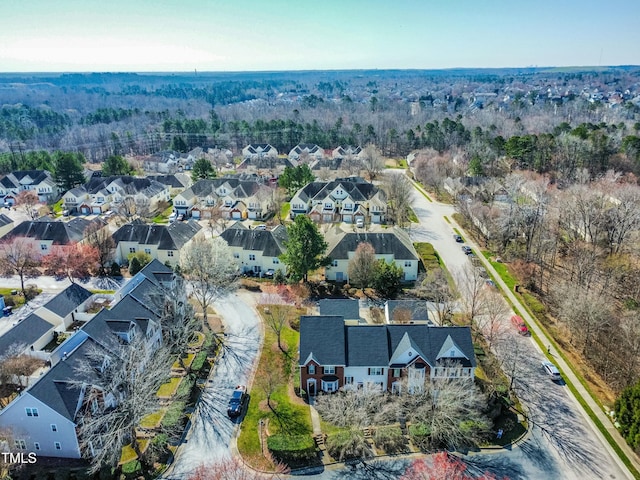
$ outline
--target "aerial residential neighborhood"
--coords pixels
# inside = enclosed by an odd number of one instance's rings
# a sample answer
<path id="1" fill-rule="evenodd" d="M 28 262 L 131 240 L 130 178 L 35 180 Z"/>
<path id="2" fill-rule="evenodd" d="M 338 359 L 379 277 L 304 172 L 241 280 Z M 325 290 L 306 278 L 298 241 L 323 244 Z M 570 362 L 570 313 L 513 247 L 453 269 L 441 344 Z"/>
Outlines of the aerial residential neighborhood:
<path id="1" fill-rule="evenodd" d="M 612 0 L 605 5 L 571 2 L 314 2 L 74 2 L 3 2 L 0 36 L 0 480 L 250 480 L 307 478 L 311 480 L 640 480 L 640 51 L 640 2 Z"/>

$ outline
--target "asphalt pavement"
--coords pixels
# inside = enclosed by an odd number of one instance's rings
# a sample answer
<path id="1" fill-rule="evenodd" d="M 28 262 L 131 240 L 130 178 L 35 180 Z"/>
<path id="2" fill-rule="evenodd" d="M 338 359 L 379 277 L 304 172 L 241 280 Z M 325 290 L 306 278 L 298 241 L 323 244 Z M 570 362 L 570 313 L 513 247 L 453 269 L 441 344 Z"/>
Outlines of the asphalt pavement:
<path id="1" fill-rule="evenodd" d="M 525 407 L 532 424 L 530 435 L 515 448 L 499 450 L 495 452 L 465 455 L 463 459 L 479 472 L 487 470 L 499 476 L 508 476 L 511 480 L 522 479 L 554 478 L 571 479 L 620 479 L 633 478 L 589 419 L 564 383 L 554 383 L 543 371 L 541 364 L 545 357 L 531 337 L 521 337 L 510 324 L 509 319 L 511 312 L 504 319 L 502 340 L 494 345 L 496 355 L 505 363 L 518 365 L 513 373 L 515 391 Z M 465 269 L 472 268 L 470 260 L 453 237 L 455 227 L 460 231 L 468 244 L 479 253 L 479 248 L 456 224 L 452 216 L 455 211 L 453 206 L 427 200 L 423 194 L 414 189 L 414 201 L 413 208 L 420 222 L 419 226 L 412 226 L 410 234 L 414 241 L 431 242 L 453 276 Z M 491 270 L 500 287 L 511 293 L 486 261 L 485 268 Z M 479 255 L 480 261 L 485 260 Z"/>
<path id="2" fill-rule="evenodd" d="M 222 459 L 231 457 L 231 446 L 235 440 L 235 432 L 239 425 L 240 419 L 232 420 L 226 414 L 227 404 L 232 392 L 237 385 L 250 385 L 254 366 L 263 339 L 260 321 L 254 308 L 254 296 L 244 289 L 215 302 L 214 307 L 217 314 L 221 316 L 225 328 L 224 345 L 224 355 L 220 355 L 204 389 L 183 441 L 179 447 L 172 465 L 162 478 L 174 480 L 188 479 L 197 467 L 203 464 L 214 463 Z"/>

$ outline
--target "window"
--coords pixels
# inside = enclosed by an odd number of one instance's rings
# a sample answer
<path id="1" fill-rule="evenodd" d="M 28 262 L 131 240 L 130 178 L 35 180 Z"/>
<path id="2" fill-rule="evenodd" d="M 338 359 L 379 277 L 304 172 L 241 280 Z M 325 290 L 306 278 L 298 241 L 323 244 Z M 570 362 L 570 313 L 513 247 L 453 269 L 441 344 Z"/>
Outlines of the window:
<path id="1" fill-rule="evenodd" d="M 249 260 L 251 261 L 255 261 L 256 258 L 255 254 L 250 254 L 249 256 Z"/>
<path id="2" fill-rule="evenodd" d="M 239 253 L 233 253 L 233 257 L 236 259 L 239 259 L 240 257 Z"/>
<path id="3" fill-rule="evenodd" d="M 38 442 L 34 442 L 34 446 L 35 450 L 40 450 L 40 443 Z"/>
<path id="4" fill-rule="evenodd" d="M 339 266 L 338 265 L 338 260 L 333 260 L 331 265 L 335 267 Z"/>
<path id="5" fill-rule="evenodd" d="M 335 366 L 327 366 L 323 367 L 323 373 L 326 374 L 335 374 Z"/>
<path id="6" fill-rule="evenodd" d="M 61 450 L 61 444 L 60 442 L 56 442 L 54 443 L 56 450 Z"/>
<path id="7" fill-rule="evenodd" d="M 130 247 L 129 249 L 129 253 L 134 253 L 136 252 L 136 248 L 134 247 Z"/>
<path id="8" fill-rule="evenodd" d="M 308 374 L 314 374 L 316 373 L 316 369 L 315 365 L 310 365 L 306 368 L 308 368 Z"/>
<path id="9" fill-rule="evenodd" d="M 384 369 L 380 367 L 373 367 L 375 368 L 370 368 L 368 369 L 369 373 L 367 374 L 372 375 L 383 375 L 384 373 Z"/>
<path id="10" fill-rule="evenodd" d="M 352 376 L 346 376 L 345 379 L 345 385 L 353 385 L 354 383 L 354 377 Z"/>
<path id="11" fill-rule="evenodd" d="M 144 249 L 145 253 L 150 255 L 151 254 L 151 250 L 152 249 L 146 248 Z"/>
<path id="12" fill-rule="evenodd" d="M 278 264 L 280 263 L 278 258 L 273 258 L 273 264 Z"/>
<path id="13" fill-rule="evenodd" d="M 57 425 L 55 424 L 51 424 L 51 431 L 53 432 L 57 432 Z"/>
<path id="14" fill-rule="evenodd" d="M 330 209 L 334 206 L 330 203 L 325 203 L 324 206 L 325 209 Z"/>
<path id="15" fill-rule="evenodd" d="M 174 252 L 171 250 L 172 251 L 168 251 L 167 254 L 168 257 L 172 257 L 174 256 Z"/>
<path id="16" fill-rule="evenodd" d="M 41 250 L 46 251 L 48 248 L 47 244 L 41 244 L 40 246 Z"/>
<path id="17" fill-rule="evenodd" d="M 15 445 L 16 449 L 22 450 L 26 450 L 26 444 L 25 440 L 20 439 L 16 439 L 15 441 Z"/>
<path id="18" fill-rule="evenodd" d="M 29 417 L 37 417 L 39 416 L 38 409 L 36 408 L 26 408 L 26 415 Z"/>
<path id="19" fill-rule="evenodd" d="M 410 267 L 412 266 L 412 262 L 410 261 L 405 261 L 404 264 L 405 267 Z"/>
<path id="20" fill-rule="evenodd" d="M 393 371 L 392 376 L 397 378 L 401 376 L 401 369 L 397 368 L 394 368 Z"/>

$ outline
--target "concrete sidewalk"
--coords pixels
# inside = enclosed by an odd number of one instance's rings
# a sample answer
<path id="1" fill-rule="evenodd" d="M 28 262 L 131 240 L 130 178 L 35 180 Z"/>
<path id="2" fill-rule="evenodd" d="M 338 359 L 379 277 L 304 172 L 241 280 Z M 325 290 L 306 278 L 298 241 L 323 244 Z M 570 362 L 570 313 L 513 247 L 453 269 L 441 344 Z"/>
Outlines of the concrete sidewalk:
<path id="1" fill-rule="evenodd" d="M 640 462 L 633 451 L 622 437 L 609 418 L 579 380 L 569 365 L 557 351 L 555 342 L 549 337 L 537 321 L 530 314 L 520 299 L 511 291 L 491 264 L 481 253 L 477 258 L 481 261 L 486 270 L 494 277 L 498 285 L 510 301 L 519 311 L 533 332 L 537 335 L 545 350 L 537 346 L 543 354 L 548 356 L 561 370 L 565 381 L 575 388 L 579 397 L 586 403 L 636 469 L 640 472 Z M 635 478 L 619 456 L 574 395 L 573 391 L 569 389 L 567 393 L 580 405 L 579 409 L 588 424 L 602 443 L 607 447 L 612 458 L 617 462 L 620 469 L 627 474 L 629 479 Z M 464 235 L 467 242 L 478 252 L 482 251 L 479 245 L 474 242 L 469 235 Z M 461 231 L 464 230 L 456 223 L 457 228 Z M 551 348 L 547 349 L 548 344 Z M 452 223 L 456 222 L 450 219 Z"/>

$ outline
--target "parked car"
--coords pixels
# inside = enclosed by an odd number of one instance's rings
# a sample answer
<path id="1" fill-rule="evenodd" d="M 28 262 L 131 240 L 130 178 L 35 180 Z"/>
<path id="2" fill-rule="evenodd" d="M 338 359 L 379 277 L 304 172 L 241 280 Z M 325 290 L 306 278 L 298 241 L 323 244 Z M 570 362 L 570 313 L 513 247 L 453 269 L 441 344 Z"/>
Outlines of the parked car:
<path id="1" fill-rule="evenodd" d="M 553 381 L 558 381 L 562 378 L 560 373 L 558 369 L 552 362 L 546 360 L 542 362 L 543 371 L 544 370 L 546 374 L 550 376 Z"/>
<path id="2" fill-rule="evenodd" d="M 275 274 L 275 270 L 273 269 L 269 269 L 264 272 L 263 276 L 267 278 L 273 278 Z"/>
<path id="3" fill-rule="evenodd" d="M 357 228 L 363 228 L 364 226 L 364 219 L 360 218 L 358 218 L 355 223 Z"/>
<path id="4" fill-rule="evenodd" d="M 227 413 L 230 418 L 235 418 L 239 417 L 242 413 L 248 398 L 246 388 L 246 386 L 242 385 L 238 385 L 234 390 L 228 404 Z"/>
<path id="5" fill-rule="evenodd" d="M 177 221 L 182 221 L 184 220 L 184 216 L 185 215 L 181 214 L 177 216 Z"/>
<path id="6" fill-rule="evenodd" d="M 463 252 L 467 255 L 472 254 L 473 252 L 470 246 L 466 245 L 463 245 L 461 248 Z"/>
<path id="7" fill-rule="evenodd" d="M 268 227 L 264 224 L 259 224 L 261 225 L 257 225 L 256 228 L 258 230 L 266 230 L 267 228 Z"/>
<path id="8" fill-rule="evenodd" d="M 530 334 L 529 330 L 524 321 L 521 317 L 517 315 L 513 315 L 511 318 L 511 322 L 518 331 L 519 334 L 525 336 L 529 336 Z"/>
<path id="9" fill-rule="evenodd" d="M 454 234 L 453 236 L 454 240 L 458 243 L 463 243 L 464 240 L 463 240 L 462 236 L 458 234 Z"/>

